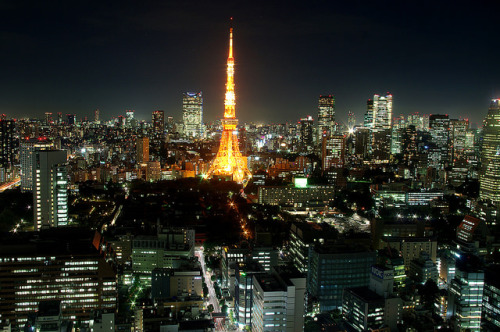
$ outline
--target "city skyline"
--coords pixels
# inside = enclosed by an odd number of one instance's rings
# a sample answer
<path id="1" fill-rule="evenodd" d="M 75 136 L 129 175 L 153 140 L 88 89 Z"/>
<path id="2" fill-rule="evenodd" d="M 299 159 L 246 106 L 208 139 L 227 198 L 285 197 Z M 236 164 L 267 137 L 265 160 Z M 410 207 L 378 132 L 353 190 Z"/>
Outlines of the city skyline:
<path id="1" fill-rule="evenodd" d="M 322 94 L 334 94 L 336 101 L 336 113 L 339 120 L 347 123 L 347 113 L 352 110 L 360 121 L 366 110 L 366 100 L 375 94 L 392 93 L 394 97 L 394 116 L 418 111 L 422 114 L 450 114 L 450 118 L 469 117 L 472 124 L 481 124 L 490 100 L 499 96 L 498 71 L 493 60 L 498 46 L 487 37 L 496 29 L 492 18 L 496 5 L 485 3 L 469 6 L 464 2 L 446 2 L 438 4 L 392 4 L 385 6 L 361 2 L 354 4 L 306 3 L 256 2 L 251 8 L 236 4 L 194 2 L 189 4 L 129 4 L 116 8 L 111 5 L 49 5 L 26 2 L 19 4 L 3 4 L 0 9 L 7 16 L 1 36 L 6 51 L 1 56 L 4 67 L 0 112 L 12 118 L 42 117 L 45 112 L 75 113 L 90 120 L 96 107 L 101 110 L 101 118 L 106 119 L 123 114 L 126 109 L 136 109 L 136 118 L 149 120 L 152 111 L 160 109 L 180 120 L 182 113 L 182 92 L 203 90 L 206 122 L 218 120 L 223 109 L 224 57 L 221 50 L 225 49 L 224 33 L 230 16 L 235 17 L 237 105 L 241 122 L 294 122 L 307 115 L 317 116 L 317 97 Z"/>

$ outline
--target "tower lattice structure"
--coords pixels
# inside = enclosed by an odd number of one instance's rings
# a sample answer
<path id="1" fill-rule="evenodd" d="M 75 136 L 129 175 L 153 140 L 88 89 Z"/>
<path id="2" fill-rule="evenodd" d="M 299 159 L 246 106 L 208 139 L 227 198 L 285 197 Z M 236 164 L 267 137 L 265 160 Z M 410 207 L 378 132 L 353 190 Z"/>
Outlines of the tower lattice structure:
<path id="1" fill-rule="evenodd" d="M 230 27 L 229 49 L 229 53 L 227 61 L 227 81 L 226 85 L 224 118 L 222 120 L 223 130 L 219 150 L 208 171 L 204 178 L 210 178 L 214 176 L 230 177 L 236 182 L 245 185 L 251 177 L 251 174 L 247 167 L 247 164 L 239 149 L 238 140 L 236 133 L 235 134 L 238 121 L 235 116 L 235 103 L 234 76 L 233 41 L 233 29 Z"/>

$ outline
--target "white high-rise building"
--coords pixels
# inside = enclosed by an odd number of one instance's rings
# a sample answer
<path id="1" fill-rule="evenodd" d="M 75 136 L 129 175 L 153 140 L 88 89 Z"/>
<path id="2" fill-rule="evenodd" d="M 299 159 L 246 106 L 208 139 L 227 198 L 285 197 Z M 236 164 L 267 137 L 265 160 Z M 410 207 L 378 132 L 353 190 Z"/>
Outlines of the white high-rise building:
<path id="1" fill-rule="evenodd" d="M 200 138 L 204 135 L 203 114 L 203 102 L 202 91 L 198 92 L 187 92 L 183 93 L 183 115 L 184 135 L 190 138 Z"/>
<path id="2" fill-rule="evenodd" d="M 266 276 L 254 276 L 253 283 L 252 331 L 260 332 L 269 331 L 297 332 L 304 330 L 304 301 L 306 285 L 306 278 L 299 273 L 295 268 L 291 269 L 281 267 L 276 269 L 275 274 Z"/>
<path id="3" fill-rule="evenodd" d="M 373 159 L 379 162 L 386 162 L 390 159 L 391 151 L 392 130 L 393 98 L 391 94 L 387 94 L 386 96 L 381 96 L 376 94 L 373 99 L 369 99 L 367 103 L 367 112 L 365 116 L 364 126 L 371 129 L 371 153 Z"/>
<path id="4" fill-rule="evenodd" d="M 67 183 L 67 152 L 63 150 L 44 150 L 40 151 L 35 151 L 33 159 L 32 171 L 33 179 L 33 200 L 34 222 L 34 229 L 39 230 L 43 227 L 53 227 L 64 226 L 68 224 Z"/>
<path id="5" fill-rule="evenodd" d="M 20 145 L 20 153 L 21 175 L 21 190 L 25 192 L 33 190 L 33 176 L 32 172 L 33 162 L 33 156 L 36 150 L 47 150 L 53 148 L 53 143 L 41 138 L 38 139 L 31 139 L 21 140 Z"/>

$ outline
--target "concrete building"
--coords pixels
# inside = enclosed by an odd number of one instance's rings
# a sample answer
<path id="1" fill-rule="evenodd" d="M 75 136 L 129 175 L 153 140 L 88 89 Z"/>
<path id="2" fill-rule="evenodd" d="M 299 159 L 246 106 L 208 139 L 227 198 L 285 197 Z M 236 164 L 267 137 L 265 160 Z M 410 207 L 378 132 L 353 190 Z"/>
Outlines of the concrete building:
<path id="1" fill-rule="evenodd" d="M 138 236 L 133 239 L 132 244 L 132 269 L 134 274 L 138 275 L 142 282 L 146 285 L 151 285 L 151 274 L 154 269 L 159 268 L 179 268 L 183 262 L 194 257 L 194 231 L 187 229 L 165 229 L 156 236 Z"/>
<path id="2" fill-rule="evenodd" d="M 252 322 L 252 331 L 260 332 L 269 331 L 298 332 L 304 330 L 304 300 L 306 281 L 302 274 L 295 269 L 277 268 L 274 274 L 269 276 L 255 277 L 253 280 L 253 299 Z"/>
<path id="3" fill-rule="evenodd" d="M 183 93 L 183 115 L 184 135 L 190 138 L 199 138 L 203 137 L 204 133 L 203 114 L 203 102 L 202 91 L 198 92 L 187 92 Z"/>
<path id="4" fill-rule="evenodd" d="M 488 267 L 485 271 L 485 275 L 483 295 L 482 318 L 482 326 L 484 331 L 496 331 L 500 330 L 500 280 L 498 277 L 500 274 L 500 266 L 499 264 Z"/>
<path id="5" fill-rule="evenodd" d="M 376 263 L 376 252 L 368 250 L 362 246 L 353 246 L 337 244 L 328 244 L 322 245 L 318 244 L 309 248 L 309 268 L 307 276 L 307 291 L 313 302 L 318 302 L 320 312 L 328 311 L 342 307 L 342 293 L 345 288 L 352 287 L 368 286 L 370 278 L 370 267 Z"/>
<path id="6" fill-rule="evenodd" d="M 451 282 L 449 290 L 450 292 L 450 298 L 448 308 L 448 316 L 454 316 L 456 320 L 455 331 L 462 331 L 467 329 L 472 332 L 477 332 L 481 331 L 481 318 L 483 302 L 484 276 L 484 271 L 478 258 L 474 256 L 471 255 L 457 259 L 455 278 Z"/>
<path id="7" fill-rule="evenodd" d="M 44 138 L 33 139 L 27 138 L 29 139 L 21 139 L 20 144 L 20 153 L 21 175 L 21 190 L 25 192 L 33 190 L 33 163 L 34 155 L 35 151 L 40 150 L 45 150 L 53 148 L 53 143 L 48 141 Z"/>
<path id="8" fill-rule="evenodd" d="M 333 201 L 335 193 L 335 186 L 314 186 L 309 186 L 304 187 L 280 186 L 263 186 L 258 188 L 258 198 L 259 204 L 264 204 L 285 206 L 292 207 L 323 206 L 327 205 L 331 201 Z"/>
<path id="9" fill-rule="evenodd" d="M 147 163 L 149 160 L 149 138 L 147 137 L 138 137 L 136 140 L 136 162 L 139 163 Z"/>
<path id="10" fill-rule="evenodd" d="M 68 187 L 67 172 L 67 152 L 63 150 L 42 150 L 34 152 L 34 156 L 32 168 L 33 181 L 33 203 L 34 229 L 39 230 L 43 227 L 56 227 L 68 225 L 68 212 L 67 191 Z"/>
<path id="11" fill-rule="evenodd" d="M 335 99 L 333 95 L 320 95 L 318 105 L 318 119 L 317 123 L 318 129 L 318 134 L 317 141 L 320 142 L 323 136 L 327 136 L 334 135 L 336 131 L 335 120 Z"/>
<path id="12" fill-rule="evenodd" d="M 0 325 L 8 320 L 16 327 L 24 326 L 29 314 L 37 310 L 39 302 L 47 300 L 62 301 L 62 318 L 76 321 L 87 322 L 91 319 L 90 313 L 95 310 L 116 310 L 117 296 L 117 286 L 116 273 L 101 252 L 100 238 L 94 236 L 93 232 L 75 228 L 53 228 L 34 233 L 20 233 L 9 235 L 4 235 L 0 240 L 0 300 Z"/>
<path id="13" fill-rule="evenodd" d="M 409 276 L 414 280 L 424 285 L 429 279 L 433 281 L 437 284 L 439 275 L 438 270 L 436 263 L 431 260 L 429 254 L 424 251 L 421 251 L 418 259 L 415 259 L 410 262 Z"/>
<path id="14" fill-rule="evenodd" d="M 177 269 L 157 268 L 152 271 L 151 284 L 151 295 L 154 300 L 170 298 L 176 296 L 203 296 L 203 287 L 202 289 L 203 278 L 202 273 L 199 267 L 191 266 L 183 266 Z"/>
<path id="15" fill-rule="evenodd" d="M 384 237 L 383 241 L 385 245 L 395 249 L 400 252 L 404 260 L 406 270 L 409 270 L 410 268 L 411 261 L 420 257 L 420 252 L 424 251 L 429 254 L 430 258 L 433 262 L 436 262 L 437 254 L 437 239 L 428 237 Z"/>

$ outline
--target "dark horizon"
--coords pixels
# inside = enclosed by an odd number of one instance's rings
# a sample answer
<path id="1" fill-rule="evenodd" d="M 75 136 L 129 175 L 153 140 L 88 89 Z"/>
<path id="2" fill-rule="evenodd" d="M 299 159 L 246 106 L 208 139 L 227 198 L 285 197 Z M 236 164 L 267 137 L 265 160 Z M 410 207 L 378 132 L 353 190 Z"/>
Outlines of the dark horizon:
<path id="1" fill-rule="evenodd" d="M 237 103 L 236 114 L 240 122 L 269 123 L 293 122 L 309 114 L 316 120 L 318 95 L 335 94 L 337 119 L 346 122 L 348 111 L 353 111 L 359 123 L 366 110 L 366 101 L 375 94 L 392 93 L 394 97 L 394 116 L 416 112 L 423 114 L 442 113 L 454 118 L 464 117 L 479 125 L 487 112 L 490 99 L 500 96 L 499 69 L 495 57 L 500 47 L 490 39 L 499 29 L 495 23 L 498 4 L 485 1 L 473 4 L 466 1 L 410 4 L 397 2 L 374 3 L 361 1 L 337 4 L 321 1 L 307 3 L 283 1 L 256 1 L 251 5 L 218 1 L 211 3 L 200 1 L 172 3 L 70 3 L 46 4 L 27 1 L 0 4 L 3 20 L 0 36 L 4 50 L 0 56 L 4 65 L 1 77 L 0 112 L 11 118 L 33 117 L 42 118 L 45 112 L 77 113 L 78 119 L 87 116 L 92 120 L 94 109 L 99 108 L 103 119 L 124 115 L 126 109 L 135 109 L 137 119 L 151 120 L 151 111 L 160 109 L 177 120 L 181 120 L 182 91 L 203 91 L 205 123 L 222 118 L 228 37 L 229 17 L 234 16 L 234 47 L 236 66 L 235 78 Z"/>

